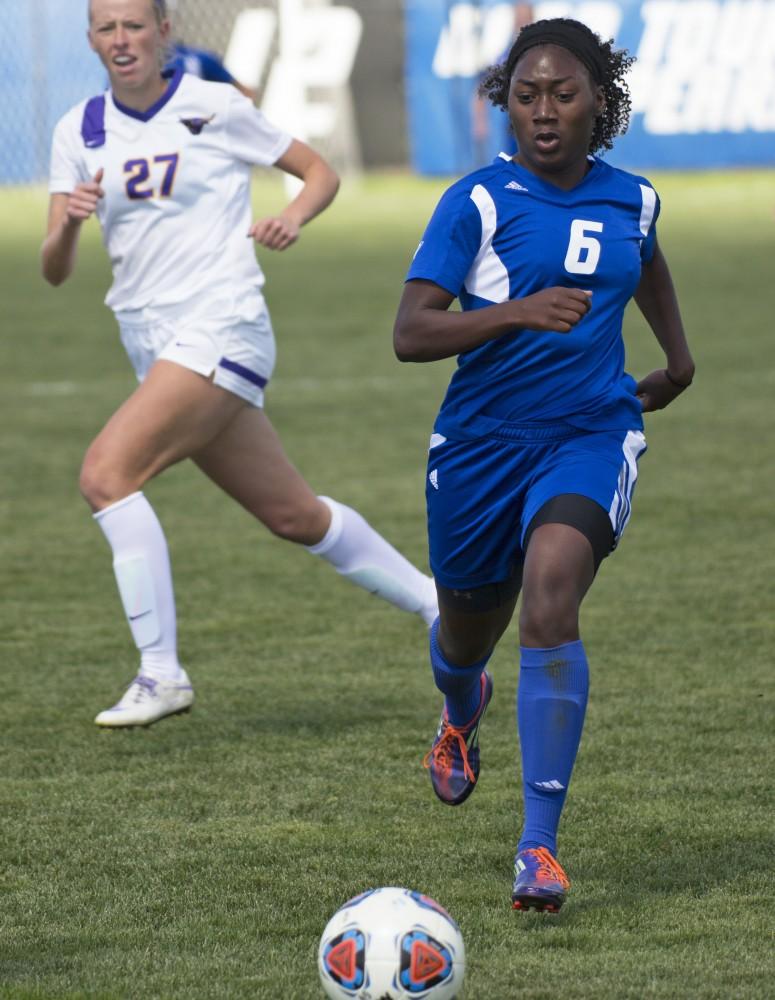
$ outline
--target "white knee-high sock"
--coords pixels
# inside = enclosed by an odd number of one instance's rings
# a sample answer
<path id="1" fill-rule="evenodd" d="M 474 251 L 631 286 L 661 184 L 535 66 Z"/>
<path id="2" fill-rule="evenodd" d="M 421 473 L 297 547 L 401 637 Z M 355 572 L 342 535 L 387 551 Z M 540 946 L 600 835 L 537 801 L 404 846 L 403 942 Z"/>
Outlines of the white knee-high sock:
<path id="1" fill-rule="evenodd" d="M 141 653 L 140 673 L 157 679 L 178 680 L 186 676 L 177 659 L 176 634 L 176 614 L 170 562 L 165 536 L 155 513 L 142 492 L 136 492 L 94 514 L 113 551 L 113 566 L 122 602 L 135 643 Z"/>
<path id="2" fill-rule="evenodd" d="M 430 627 L 438 613 L 436 591 L 432 578 L 425 576 L 369 525 L 358 512 L 330 498 L 322 496 L 318 498 L 329 507 L 332 517 L 328 532 L 318 544 L 307 547 L 308 551 L 325 559 L 343 576 L 401 609 L 419 614 Z"/>

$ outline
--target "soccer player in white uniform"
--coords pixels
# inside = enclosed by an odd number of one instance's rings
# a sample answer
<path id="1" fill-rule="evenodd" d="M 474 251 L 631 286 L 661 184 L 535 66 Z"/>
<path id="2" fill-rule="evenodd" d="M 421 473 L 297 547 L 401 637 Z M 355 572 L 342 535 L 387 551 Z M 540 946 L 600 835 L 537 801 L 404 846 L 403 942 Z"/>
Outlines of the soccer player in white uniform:
<path id="1" fill-rule="evenodd" d="M 435 586 L 351 509 L 329 498 L 316 496 L 286 456 L 261 403 L 275 360 L 274 336 L 262 292 L 263 278 L 252 243 L 283 251 L 298 239 L 301 226 L 326 208 L 336 194 L 339 178 L 315 151 L 271 124 L 230 85 L 202 81 L 178 70 L 162 75 L 170 29 L 165 0 L 90 0 L 88 38 L 109 73 L 111 90 L 72 109 L 59 121 L 53 137 L 48 230 L 42 249 L 42 275 L 59 286 L 74 270 L 82 222 L 97 215 L 115 278 L 106 300 L 116 315 L 124 344 L 141 383 L 113 415 L 87 450 L 80 477 L 80 488 L 111 547 L 117 585 L 140 659 L 139 673 L 118 703 L 95 718 L 102 727 L 144 725 L 190 708 L 194 696 L 189 678 L 178 660 L 173 585 L 165 536 L 142 488 L 149 479 L 183 458 L 192 458 L 205 474 L 278 536 L 302 544 L 355 583 L 431 623 L 436 615 Z M 250 180 L 252 165 L 274 165 L 304 182 L 300 192 L 279 214 L 251 221 Z"/>

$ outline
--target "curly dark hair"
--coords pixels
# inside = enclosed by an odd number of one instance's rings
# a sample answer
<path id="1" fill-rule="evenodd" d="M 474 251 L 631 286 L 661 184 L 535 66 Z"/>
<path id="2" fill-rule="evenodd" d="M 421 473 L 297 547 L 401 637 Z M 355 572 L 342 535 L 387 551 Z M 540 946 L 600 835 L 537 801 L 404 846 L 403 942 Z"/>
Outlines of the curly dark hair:
<path id="1" fill-rule="evenodd" d="M 604 41 L 583 23 L 569 18 L 554 18 L 535 22 L 524 27 L 511 48 L 505 62 L 489 67 L 479 87 L 479 93 L 489 99 L 492 104 L 507 111 L 511 78 L 517 64 L 527 50 L 541 45 L 554 44 L 567 49 L 585 66 L 593 83 L 603 88 L 605 100 L 604 111 L 596 119 L 589 146 L 589 153 L 613 148 L 613 139 L 627 130 L 631 107 L 631 100 L 625 77 L 635 58 L 623 49 L 613 49 L 613 40 Z"/>

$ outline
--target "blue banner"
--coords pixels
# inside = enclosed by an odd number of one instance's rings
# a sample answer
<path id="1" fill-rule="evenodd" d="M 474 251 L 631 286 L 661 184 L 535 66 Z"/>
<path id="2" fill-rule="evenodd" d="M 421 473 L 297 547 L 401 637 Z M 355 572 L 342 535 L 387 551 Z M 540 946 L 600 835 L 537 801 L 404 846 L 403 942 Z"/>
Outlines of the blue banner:
<path id="1" fill-rule="evenodd" d="M 572 16 L 637 57 L 629 79 L 633 111 L 627 135 L 618 138 L 607 159 L 616 165 L 634 169 L 775 166 L 775 0 L 587 0 L 583 2 L 548 2 L 532 4 L 533 18 Z M 493 0 L 406 0 L 406 86 L 412 167 L 424 174 L 461 174 L 490 161 L 502 149 L 514 150 L 506 114 L 477 100 L 476 89 L 486 67 L 503 60 L 514 36 L 515 8 L 522 5 Z"/>

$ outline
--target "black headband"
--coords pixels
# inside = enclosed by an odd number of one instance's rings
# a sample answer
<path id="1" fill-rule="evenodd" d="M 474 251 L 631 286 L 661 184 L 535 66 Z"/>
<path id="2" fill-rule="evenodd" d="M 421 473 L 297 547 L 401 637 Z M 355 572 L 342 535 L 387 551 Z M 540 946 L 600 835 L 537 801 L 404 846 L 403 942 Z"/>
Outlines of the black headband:
<path id="1" fill-rule="evenodd" d="M 553 21 L 539 21 L 525 27 L 518 37 L 510 54 L 512 71 L 525 52 L 534 47 L 551 44 L 564 48 L 576 57 L 586 68 L 595 84 L 602 85 L 605 75 L 605 64 L 601 53 L 599 39 L 588 29 L 579 23 L 564 19 L 557 19 Z"/>

